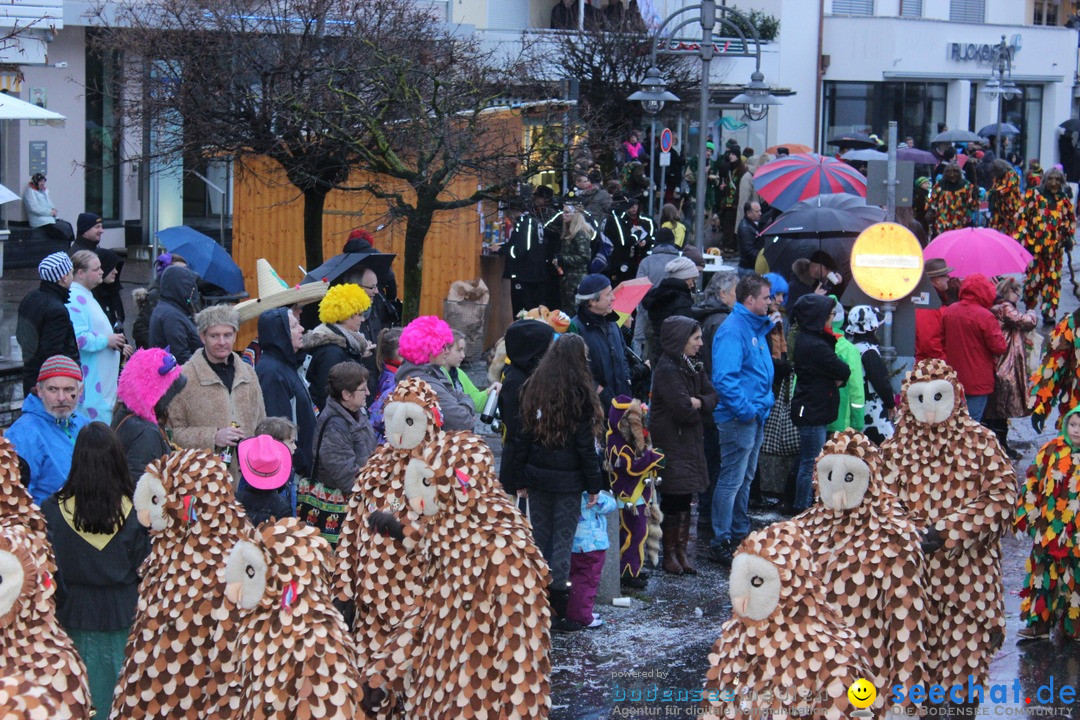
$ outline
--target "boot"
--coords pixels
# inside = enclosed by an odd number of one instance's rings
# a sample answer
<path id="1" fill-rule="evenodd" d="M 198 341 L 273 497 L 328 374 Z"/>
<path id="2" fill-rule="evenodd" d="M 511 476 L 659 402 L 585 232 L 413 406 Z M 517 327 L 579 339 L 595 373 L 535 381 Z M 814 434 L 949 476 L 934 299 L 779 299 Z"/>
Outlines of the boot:
<path id="1" fill-rule="evenodd" d="M 681 575 L 683 571 L 677 548 L 680 539 L 679 530 L 680 532 L 679 522 L 682 514 L 671 513 L 664 516 L 661 525 L 662 530 L 663 556 L 662 568 L 665 572 L 675 575 Z"/>
<path id="2" fill-rule="evenodd" d="M 688 557 L 687 550 L 690 537 L 690 530 L 692 522 L 692 513 L 688 510 L 677 515 L 678 527 L 678 534 L 676 548 L 676 554 L 683 573 L 692 575 L 696 575 L 697 571 L 692 565 Z"/>
<path id="3" fill-rule="evenodd" d="M 566 611 L 569 595 L 569 591 L 565 588 L 557 588 L 554 586 L 549 586 L 548 591 L 552 614 L 552 624 L 551 628 L 553 632 L 574 632 L 584 629 L 583 625 L 566 617 Z"/>

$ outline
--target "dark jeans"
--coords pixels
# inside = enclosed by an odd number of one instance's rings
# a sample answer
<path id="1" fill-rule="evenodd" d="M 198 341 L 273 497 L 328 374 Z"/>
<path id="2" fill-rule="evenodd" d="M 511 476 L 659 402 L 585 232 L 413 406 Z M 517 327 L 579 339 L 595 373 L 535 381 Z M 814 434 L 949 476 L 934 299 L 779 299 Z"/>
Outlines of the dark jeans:
<path id="1" fill-rule="evenodd" d="M 719 433 L 715 422 L 712 417 L 707 417 L 703 424 L 704 445 L 709 485 L 705 491 L 699 494 L 698 505 L 698 525 L 711 525 L 711 514 L 712 500 L 716 485 L 721 463 L 721 457 L 719 441 Z"/>
<path id="2" fill-rule="evenodd" d="M 581 514 L 581 493 L 552 493 L 534 489 L 528 489 L 528 504 L 535 542 L 542 553 L 550 568 L 552 586 L 561 589 L 567 587 L 569 580 L 572 542 Z"/>
<path id="3" fill-rule="evenodd" d="M 826 426 L 797 426 L 800 440 L 800 461 L 796 485 L 795 511 L 801 511 L 810 507 L 814 502 L 813 491 L 813 474 L 817 457 L 823 448 L 826 440 Z"/>

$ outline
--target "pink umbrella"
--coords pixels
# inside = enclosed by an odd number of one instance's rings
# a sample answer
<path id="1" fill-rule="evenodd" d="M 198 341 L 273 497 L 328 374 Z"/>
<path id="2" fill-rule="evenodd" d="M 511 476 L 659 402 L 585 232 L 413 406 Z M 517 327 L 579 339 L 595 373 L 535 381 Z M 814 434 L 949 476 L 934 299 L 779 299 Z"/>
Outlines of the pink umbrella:
<path id="1" fill-rule="evenodd" d="M 944 232 L 932 241 L 924 250 L 924 258 L 940 258 L 953 268 L 955 275 L 962 277 L 977 273 L 990 277 L 1006 274 L 1023 273 L 1031 261 L 1033 256 L 1012 237 L 988 227 L 966 228 Z"/>

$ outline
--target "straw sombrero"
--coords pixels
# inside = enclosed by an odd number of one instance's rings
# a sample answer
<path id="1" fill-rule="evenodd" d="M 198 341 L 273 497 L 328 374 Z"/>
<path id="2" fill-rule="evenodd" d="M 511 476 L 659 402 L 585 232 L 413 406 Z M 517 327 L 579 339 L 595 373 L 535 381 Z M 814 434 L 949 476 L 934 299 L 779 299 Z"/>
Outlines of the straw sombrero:
<path id="1" fill-rule="evenodd" d="M 307 304 L 318 301 L 326 295 L 329 285 L 325 282 L 314 282 L 296 286 L 289 286 L 276 272 L 266 259 L 257 259 L 256 269 L 259 297 L 239 303 L 235 307 L 241 323 L 258 317 L 261 313 L 271 309 L 299 304 Z"/>

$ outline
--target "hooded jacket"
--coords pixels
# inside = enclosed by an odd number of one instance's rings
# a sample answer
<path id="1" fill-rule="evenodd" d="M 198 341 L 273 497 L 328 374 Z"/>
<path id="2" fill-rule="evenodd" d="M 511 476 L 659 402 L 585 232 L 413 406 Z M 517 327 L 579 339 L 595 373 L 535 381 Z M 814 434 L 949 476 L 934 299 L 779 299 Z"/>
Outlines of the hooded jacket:
<path id="1" fill-rule="evenodd" d="M 1008 346 L 997 319 L 990 310 L 996 297 L 994 285 L 982 273 L 966 276 L 961 286 L 959 301 L 945 308 L 942 312 L 946 361 L 956 371 L 958 379 L 967 395 L 988 395 L 995 389 L 995 358 L 1006 351 Z"/>
<path id="2" fill-rule="evenodd" d="M 364 365 L 363 355 L 366 347 L 358 347 L 347 339 L 343 331 L 334 325 L 328 324 L 321 324 L 303 336 L 303 350 L 311 357 L 306 376 L 311 399 L 317 408 L 324 408 L 326 403 L 328 377 L 330 369 L 339 363 L 352 361 Z"/>
<path id="3" fill-rule="evenodd" d="M 532 373 L 551 344 L 554 335 L 551 326 L 545 322 L 533 319 L 521 319 L 510 325 L 504 337 L 506 355 L 508 363 L 502 373 L 502 386 L 498 401 L 499 415 L 504 429 L 503 444 L 503 457 L 513 457 L 514 448 L 521 439 L 522 423 L 519 412 L 521 388 Z M 511 463 L 503 462 L 500 466 L 500 482 L 509 493 L 513 484 L 511 477 Z"/>
<path id="4" fill-rule="evenodd" d="M 101 263 L 103 277 L 107 277 L 115 268 L 118 274 L 112 283 L 103 282 L 93 289 L 92 293 L 113 326 L 118 322 L 123 323 L 126 318 L 121 295 L 122 285 L 120 279 L 124 264 L 124 260 L 113 251 L 102 248 L 96 251 Z"/>
<path id="5" fill-rule="evenodd" d="M 712 374 L 712 345 L 717 330 L 732 312 L 732 308 L 727 305 L 718 297 L 711 295 L 705 295 L 700 301 L 691 308 L 691 316 L 701 325 L 703 333 L 703 346 L 698 357 L 704 364 L 707 376 L 711 378 Z"/>
<path id="6" fill-rule="evenodd" d="M 256 371 L 263 398 L 267 417 L 283 417 L 293 421 L 297 427 L 297 449 L 294 455 L 294 468 L 299 476 L 310 476 L 312 464 L 312 447 L 316 422 L 312 401 L 305 384 L 299 374 L 302 358 L 293 350 L 289 325 L 289 308 L 276 308 L 260 314 L 258 321 L 258 335 L 262 352 Z"/>
<path id="7" fill-rule="evenodd" d="M 712 381 L 718 396 L 714 417 L 717 424 L 734 420 L 744 423 L 755 421 L 763 425 L 774 404 L 773 390 L 774 368 L 768 341 L 773 324 L 769 317 L 753 314 L 741 303 L 736 303 L 732 313 L 716 331 L 712 346 Z"/>
<path id="8" fill-rule="evenodd" d="M 197 350 L 203 345 L 192 317 L 194 313 L 194 305 L 197 294 L 197 284 L 198 276 L 188 268 L 181 266 L 169 266 L 162 275 L 160 285 L 160 299 L 150 318 L 149 343 L 151 347 L 168 348 L 179 364 L 186 364 Z"/>
<path id="9" fill-rule="evenodd" d="M 649 359 L 655 362 L 661 353 L 663 343 L 658 340 L 663 322 L 670 317 L 680 316 L 689 318 L 692 314 L 693 300 L 692 291 L 684 279 L 667 277 L 649 291 L 643 299 L 642 304 L 648 312 L 648 318 L 652 335 L 658 341 L 649 343 L 654 350 Z"/>
<path id="10" fill-rule="evenodd" d="M 828 433 L 852 429 L 861 433 L 865 426 L 865 418 L 864 411 L 866 403 L 865 377 L 861 350 L 843 335 L 843 312 L 833 319 L 832 331 L 837 338 L 835 349 L 837 356 L 847 364 L 850 370 L 849 378 L 840 388 L 838 416 L 827 428 Z"/>
<path id="11" fill-rule="evenodd" d="M 30 483 L 28 489 L 35 503 L 39 506 L 65 484 L 69 475 L 76 436 L 90 421 L 80 413 L 73 413 L 66 421 L 59 421 L 47 412 L 41 400 L 34 394 L 28 394 L 22 404 L 20 417 L 3 434 L 13 444 L 18 455 L 26 461 L 30 469 Z"/>
<path id="12" fill-rule="evenodd" d="M 17 315 L 16 336 L 24 356 L 23 375 L 23 388 L 25 398 L 37 382 L 37 376 L 44 361 L 53 355 L 64 355 L 79 363 L 79 349 L 66 305 L 70 294 L 69 290 L 53 282 L 41 281 L 39 288 L 28 293 L 20 302 Z"/>
<path id="13" fill-rule="evenodd" d="M 703 421 L 716 408 L 717 394 L 701 362 L 695 358 L 687 358 L 683 352 L 689 339 L 699 328 L 698 323 L 687 317 L 671 317 L 662 325 L 660 336 L 660 343 L 663 351 L 652 377 L 652 396 L 648 425 L 654 445 L 667 459 L 661 491 L 666 494 L 686 494 L 704 492 L 709 483 L 705 457 Z M 697 398 L 701 404 L 699 408 L 693 408 L 691 398 Z"/>
<path id="14" fill-rule="evenodd" d="M 418 365 L 406 361 L 402 363 L 394 378 L 397 384 L 411 377 L 416 377 L 428 383 L 436 393 L 443 419 L 443 431 L 465 431 L 472 432 L 477 418 L 477 414 L 472 399 L 463 393 L 456 390 L 447 376 L 439 366 L 429 363 Z"/>
<path id="15" fill-rule="evenodd" d="M 827 426 L 837 419 L 840 400 L 840 386 L 850 378 L 850 368 L 837 354 L 835 348 L 837 339 L 826 327 L 826 323 L 834 307 L 834 301 L 828 297 L 811 293 L 802 297 L 793 308 L 793 321 L 798 325 L 793 356 L 793 366 L 796 382 L 790 408 L 792 423 L 797 426 Z"/>

